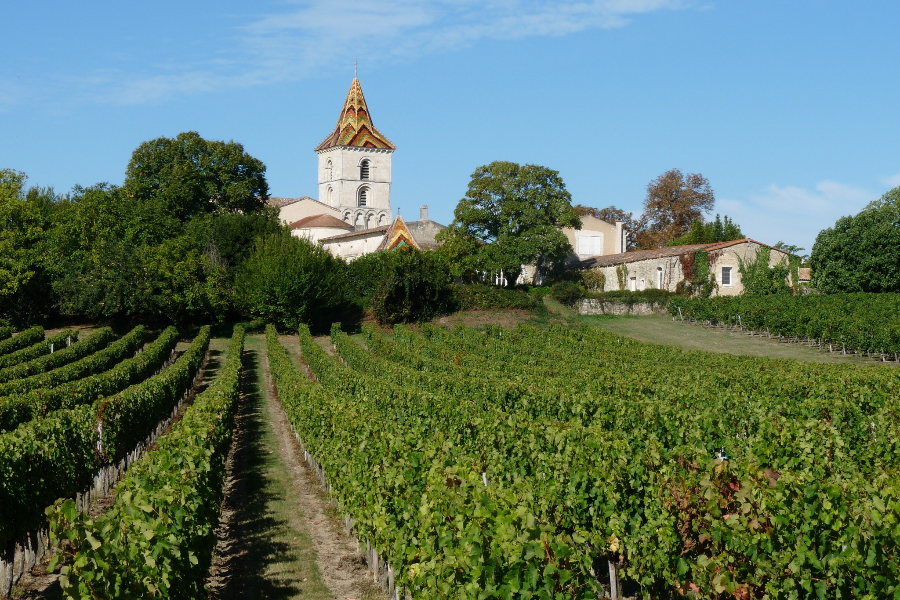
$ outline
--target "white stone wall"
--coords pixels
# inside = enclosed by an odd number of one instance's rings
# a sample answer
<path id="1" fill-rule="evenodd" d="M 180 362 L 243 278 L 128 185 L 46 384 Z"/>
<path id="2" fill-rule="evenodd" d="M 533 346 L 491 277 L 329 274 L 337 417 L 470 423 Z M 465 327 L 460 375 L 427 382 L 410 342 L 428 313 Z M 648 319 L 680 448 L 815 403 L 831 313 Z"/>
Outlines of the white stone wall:
<path id="1" fill-rule="evenodd" d="M 391 166 L 392 150 L 350 147 L 335 147 L 318 152 L 319 201 L 339 209 L 355 209 L 358 205 L 358 194 L 361 187 L 368 188 L 366 208 L 382 209 L 390 215 L 390 191 L 392 180 Z M 364 181 L 360 177 L 360 166 L 363 160 L 370 160 L 369 179 Z"/>
<path id="2" fill-rule="evenodd" d="M 626 290 L 664 289 L 673 292 L 684 277 L 681 261 L 678 256 L 674 256 L 624 263 L 627 270 L 625 285 Z M 754 260 L 759 245 L 751 241 L 738 244 L 710 253 L 710 265 L 718 285 L 713 295 L 734 296 L 741 294 L 744 290 L 739 269 L 740 261 L 748 262 Z M 620 290 L 617 274 L 617 265 L 597 268 L 605 275 L 604 291 Z M 787 254 L 773 249 L 770 255 L 769 267 L 787 261 Z M 723 268 L 731 268 L 731 285 L 723 285 Z"/>
<path id="3" fill-rule="evenodd" d="M 348 233 L 347 229 L 323 227 L 315 227 L 313 228 L 302 228 L 293 230 L 291 234 L 296 237 L 306 238 L 307 239 L 314 243 L 319 241 L 321 239 Z"/>
<path id="4" fill-rule="evenodd" d="M 719 288 L 713 294 L 725 296 L 733 296 L 740 295 L 744 290 L 739 269 L 740 261 L 747 262 L 755 260 L 758 244 L 749 241 L 744 243 L 731 246 L 711 257 L 712 268 Z M 770 253 L 769 266 L 773 267 L 783 262 L 787 265 L 787 254 L 773 249 Z M 731 268 L 731 285 L 723 285 L 723 268 Z"/>
<path id="5" fill-rule="evenodd" d="M 625 276 L 625 290 L 642 291 L 648 289 L 663 289 L 674 292 L 677 285 L 683 278 L 683 271 L 678 257 L 666 257 L 662 258 L 626 263 L 627 272 Z M 609 266 L 598 269 L 605 275 L 604 291 L 615 291 L 620 289 L 618 279 L 617 266 Z"/>
<path id="6" fill-rule="evenodd" d="M 385 232 L 379 232 L 366 236 L 344 241 L 339 241 L 324 243 L 322 246 L 335 256 L 343 259 L 349 261 L 360 256 L 373 252 L 377 249 L 384 237 Z"/>
<path id="7" fill-rule="evenodd" d="M 279 216 L 282 222 L 289 225 L 306 217 L 321 214 L 327 214 L 341 219 L 341 214 L 339 210 L 326 206 L 321 203 L 311 199 L 304 199 L 282 207 L 279 212 Z"/>

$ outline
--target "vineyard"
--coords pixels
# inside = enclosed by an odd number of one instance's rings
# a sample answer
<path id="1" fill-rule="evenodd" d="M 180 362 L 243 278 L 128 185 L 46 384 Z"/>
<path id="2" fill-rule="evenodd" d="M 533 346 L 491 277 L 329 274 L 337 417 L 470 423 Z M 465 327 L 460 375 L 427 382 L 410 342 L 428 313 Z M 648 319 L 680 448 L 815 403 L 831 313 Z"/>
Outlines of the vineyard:
<path id="1" fill-rule="evenodd" d="M 858 294 L 805 295 L 788 297 L 779 295 L 751 297 L 745 296 L 702 298 L 673 297 L 668 305 L 671 314 L 703 322 L 739 325 L 748 329 L 796 339 L 812 340 L 835 351 L 874 354 L 896 360 L 900 357 L 900 294 Z"/>
<path id="2" fill-rule="evenodd" d="M 445 329 L 426 324 L 383 332 L 368 326 L 354 337 L 333 326 L 327 349 L 302 326 L 291 352 L 271 325 L 261 343 L 285 418 L 340 513 L 366 552 L 376 578 L 398 597 L 665 598 L 900 598 L 898 548 L 900 537 L 900 379 L 894 369 L 819 364 L 695 352 L 633 341 L 596 328 L 558 325 Z M 206 597 L 227 468 L 244 376 L 244 329 L 236 327 L 215 375 L 199 386 L 213 335 L 207 326 L 185 345 L 174 327 L 153 335 L 140 325 L 120 337 L 104 327 L 85 337 L 68 330 L 48 337 L 39 327 L 1 340 L 0 399 L 0 532 L 2 597 L 52 543 L 51 569 L 60 569 L 62 590 L 68 598 Z M 91 514 L 92 502 L 116 490 L 105 509 Z"/>
<path id="3" fill-rule="evenodd" d="M 420 333 L 398 326 L 389 337 L 367 328 L 361 341 L 332 330 L 333 357 L 301 329 L 300 344 L 314 381 L 297 369 L 271 328 L 268 332 L 269 362 L 285 412 L 305 448 L 316 460 L 341 510 L 387 566 L 386 579 L 414 597 L 490 597 L 593 598 L 620 584 L 653 599 L 685 594 L 706 598 L 818 597 L 899 598 L 900 485 L 896 476 L 900 457 L 900 380 L 894 371 L 709 354 L 638 343 L 598 330 L 559 327 L 450 331 L 425 325 Z"/>
<path id="4" fill-rule="evenodd" d="M 64 507 L 74 506 L 76 514 L 88 508 L 92 496 L 105 495 L 127 469 L 148 459 L 138 459 L 146 445 L 158 435 L 181 401 L 188 396 L 205 359 L 210 337 L 209 328 L 203 328 L 189 346 L 175 359 L 179 333 L 170 327 L 154 338 L 140 325 L 118 339 L 110 328 L 102 328 L 82 340 L 71 330 L 44 339 L 44 331 L 37 327 L 0 342 L 0 433 L 0 560 L 0 596 L 9 595 L 12 585 L 49 549 L 47 508 L 59 499 L 70 499 Z"/>

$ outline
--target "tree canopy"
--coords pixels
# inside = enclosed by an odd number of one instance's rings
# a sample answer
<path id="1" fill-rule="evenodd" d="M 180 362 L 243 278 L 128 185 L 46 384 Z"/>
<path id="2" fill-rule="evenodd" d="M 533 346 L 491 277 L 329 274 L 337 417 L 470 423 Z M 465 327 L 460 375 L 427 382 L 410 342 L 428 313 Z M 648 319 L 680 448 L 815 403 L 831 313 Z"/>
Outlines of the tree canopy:
<path id="1" fill-rule="evenodd" d="M 201 212 L 255 212 L 262 209 L 268 196 L 268 187 L 265 177 L 266 167 L 262 162 L 246 153 L 241 143 L 204 140 L 197 132 L 184 132 L 173 139 L 162 137 L 142 143 L 133 153 L 127 168 L 124 186 L 128 197 L 145 201 L 152 200 L 163 203 L 168 211 L 183 221 Z"/>
<path id="2" fill-rule="evenodd" d="M 851 292 L 900 292 L 900 186 L 886 193 L 855 216 L 847 216 L 838 220 L 832 228 L 828 228 L 819 233 L 813 246 L 809 261 L 812 269 L 812 286 L 826 293 Z"/>
<path id="3" fill-rule="evenodd" d="M 708 180 L 700 174 L 684 174 L 678 169 L 671 169 L 648 184 L 640 226 L 635 234 L 639 248 L 654 248 L 665 245 L 672 240 L 686 235 L 695 221 L 704 222 L 704 213 L 712 211 L 715 201 L 714 193 Z"/>
<path id="4" fill-rule="evenodd" d="M 705 223 L 699 219 L 695 219 L 687 233 L 668 242 L 667 246 L 673 246 L 695 244 L 708 244 L 712 243 L 739 240 L 745 237 L 741 231 L 740 227 L 726 215 L 723 220 L 717 213 L 715 220 Z"/>
<path id="5" fill-rule="evenodd" d="M 561 227 L 581 227 L 580 219 L 571 204 L 571 198 L 558 172 L 542 166 L 497 161 L 478 168 L 473 174 L 465 196 L 455 208 L 453 223 L 439 234 L 437 239 L 442 242 L 441 252 L 449 258 L 453 275 L 464 277 L 470 276 L 475 272 L 504 273 L 508 281 L 514 282 L 520 274 L 523 265 L 534 264 L 542 271 L 561 264 L 572 250 L 565 235 L 560 231 Z"/>
<path id="6" fill-rule="evenodd" d="M 57 198 L 52 190 L 34 187 L 26 191 L 25 184 L 27 177 L 21 172 L 4 169 L 0 171 L 0 263 L 0 318 L 15 325 L 22 326 L 45 319 L 52 306 L 50 283 L 45 264 L 45 236 Z"/>

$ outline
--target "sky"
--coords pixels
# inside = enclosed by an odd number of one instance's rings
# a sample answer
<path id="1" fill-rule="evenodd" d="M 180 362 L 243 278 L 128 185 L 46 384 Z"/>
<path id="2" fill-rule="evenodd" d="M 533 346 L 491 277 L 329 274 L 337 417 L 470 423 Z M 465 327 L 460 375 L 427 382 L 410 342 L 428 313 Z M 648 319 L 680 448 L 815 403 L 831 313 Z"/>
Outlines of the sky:
<path id="1" fill-rule="evenodd" d="M 266 165 L 271 195 L 317 197 L 315 146 L 333 130 L 357 64 L 359 76 L 375 126 L 398 147 L 393 156 L 392 207 L 411 221 L 425 203 L 433 220 L 448 224 L 475 168 L 495 160 L 544 165 L 559 172 L 575 202 L 600 208 L 612 205 L 640 214 L 648 183 L 671 168 L 707 176 L 716 195 L 715 212 L 731 216 L 748 236 L 771 245 L 780 240 L 810 250 L 818 232 L 900 184 L 900 35 L 900 3 L 893 0 L 859 2 L 819 0 L 383 0 L 173 1 L 151 2 L 4 2 L 0 38 L 0 167 L 26 172 L 31 183 L 68 193 L 75 184 L 122 183 L 131 152 L 143 141 L 194 130 L 207 139 L 234 140 Z"/>

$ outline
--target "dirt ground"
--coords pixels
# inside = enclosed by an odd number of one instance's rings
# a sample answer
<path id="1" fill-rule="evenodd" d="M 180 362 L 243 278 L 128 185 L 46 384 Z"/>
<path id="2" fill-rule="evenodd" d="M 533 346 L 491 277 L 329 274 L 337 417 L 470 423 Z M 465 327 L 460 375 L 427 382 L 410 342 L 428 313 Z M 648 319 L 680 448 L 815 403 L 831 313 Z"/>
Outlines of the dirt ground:
<path id="1" fill-rule="evenodd" d="M 230 457 L 223 514 L 210 585 L 210 598 L 334 598 L 358 600 L 379 599 L 386 596 L 372 581 L 355 540 L 346 533 L 337 514 L 304 457 L 278 401 L 276 390 L 269 374 L 263 336 L 247 336 L 248 364 L 244 406 L 238 416 L 233 452 Z"/>

